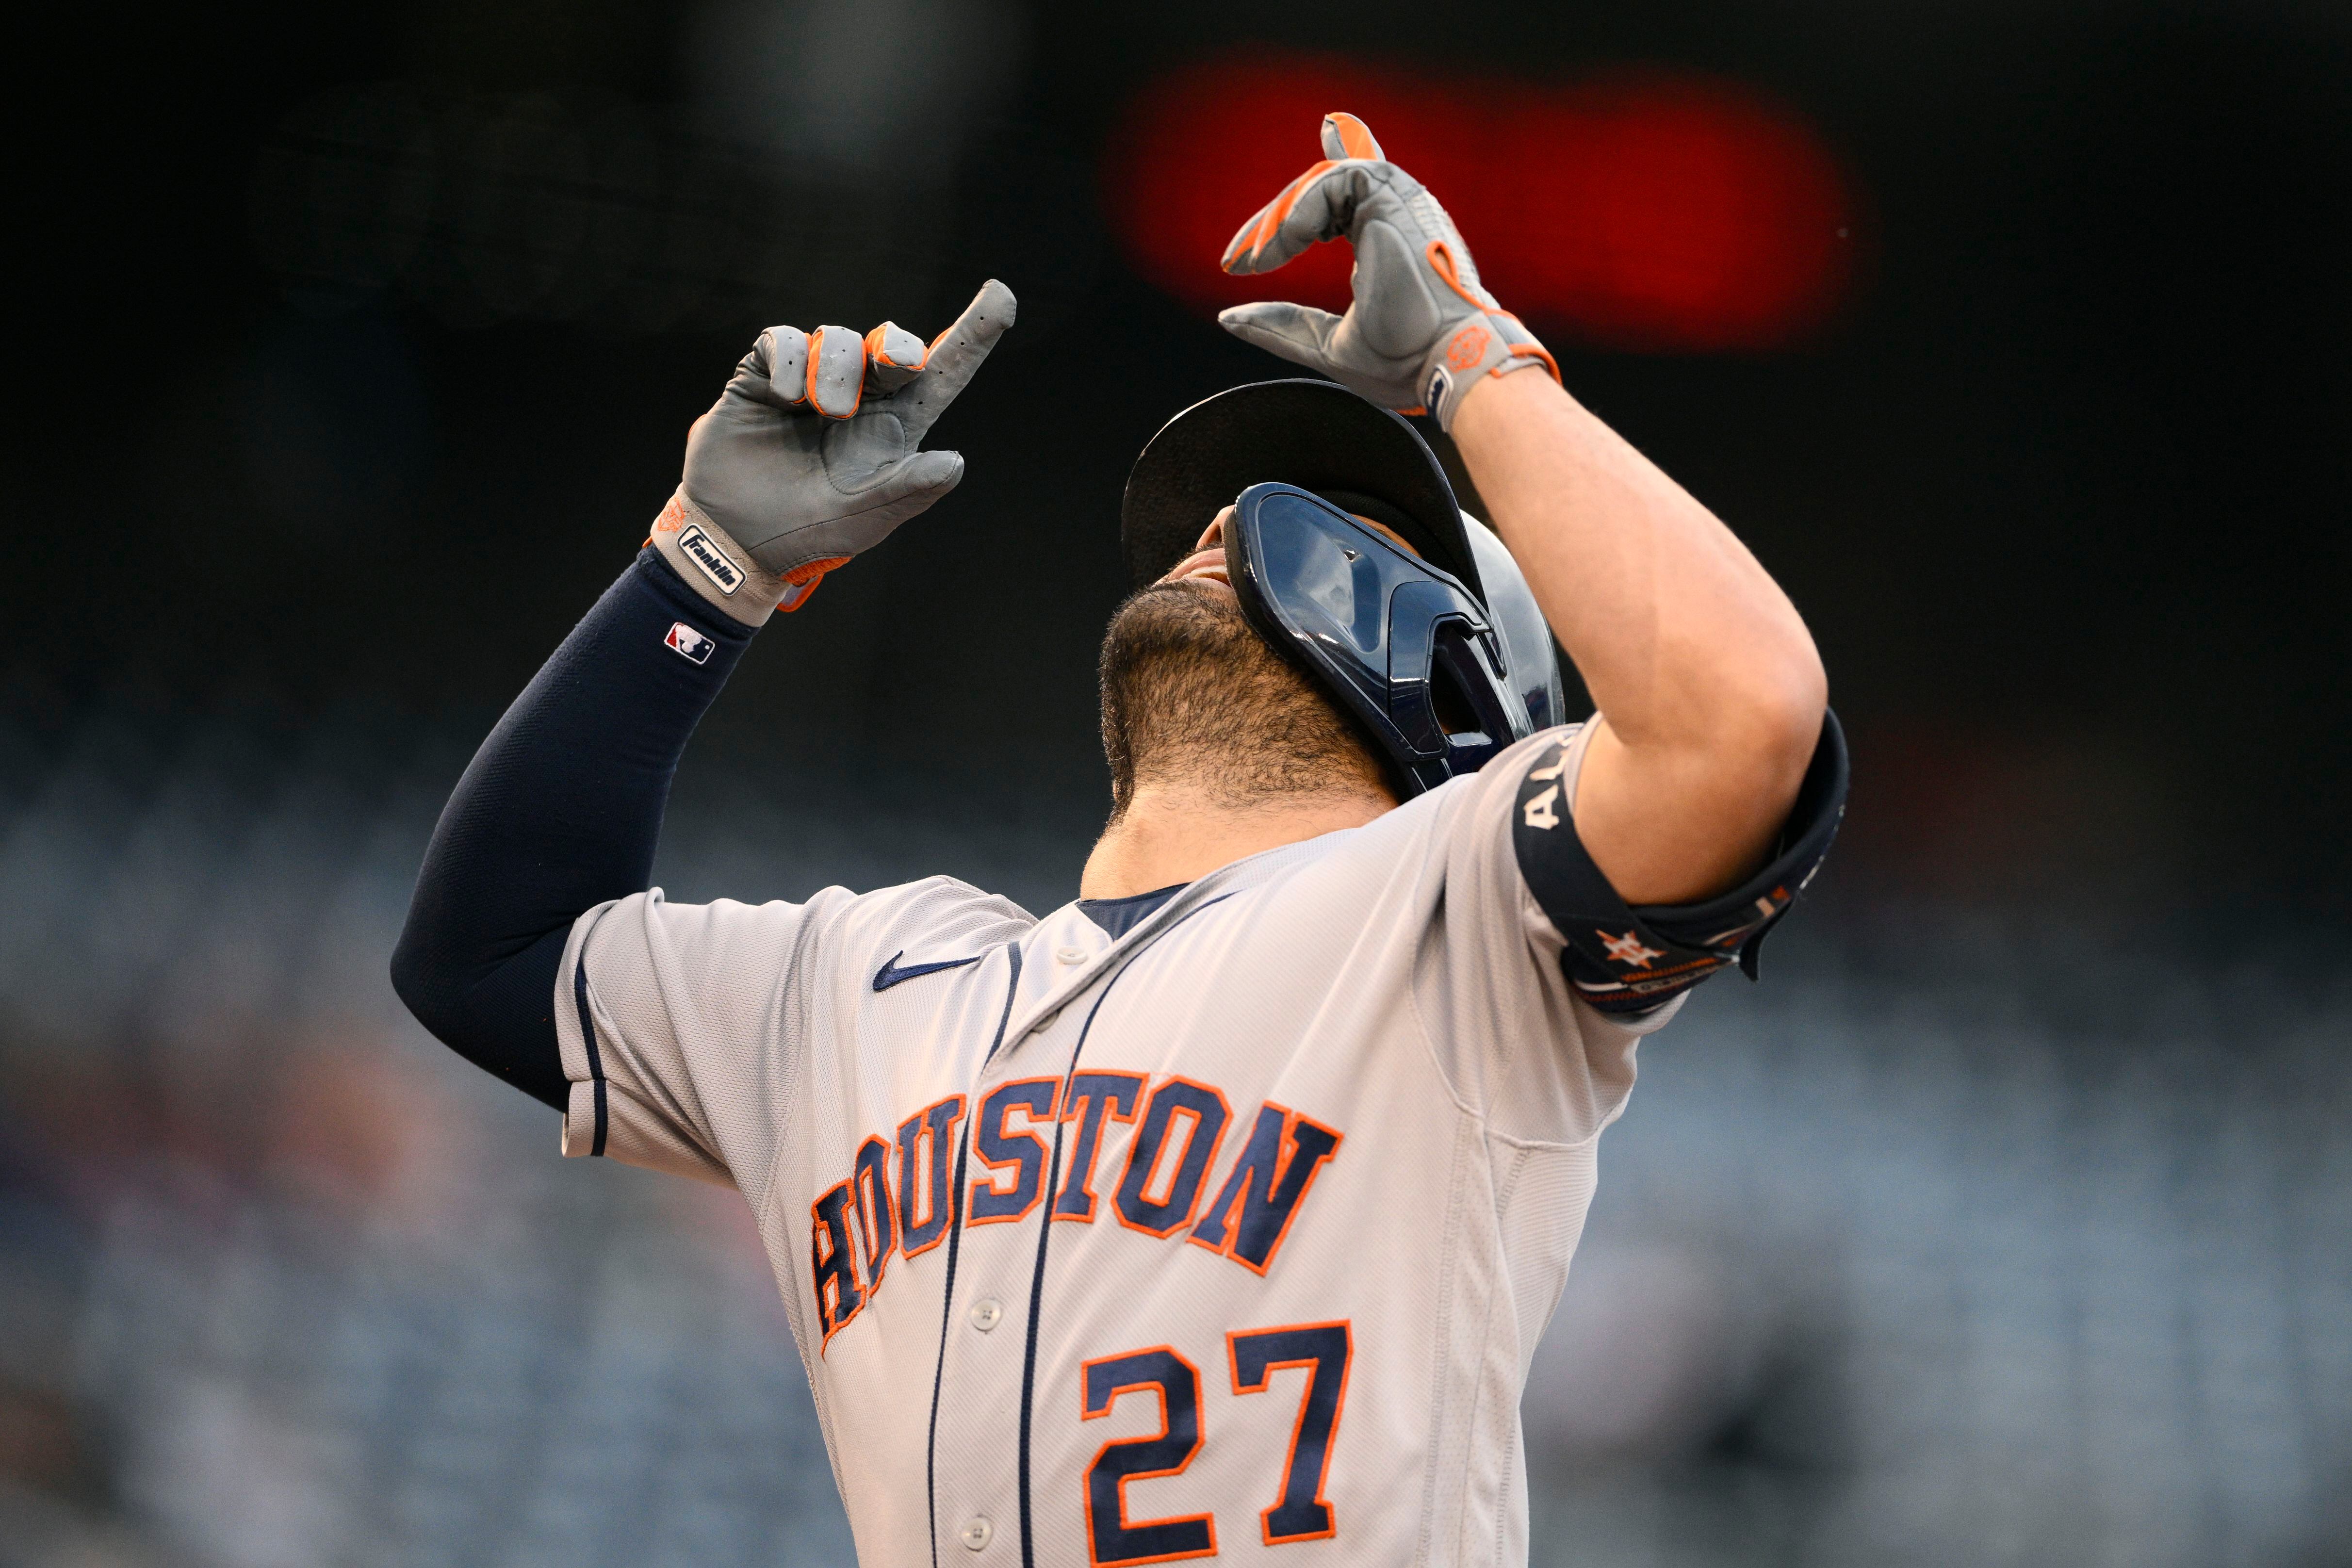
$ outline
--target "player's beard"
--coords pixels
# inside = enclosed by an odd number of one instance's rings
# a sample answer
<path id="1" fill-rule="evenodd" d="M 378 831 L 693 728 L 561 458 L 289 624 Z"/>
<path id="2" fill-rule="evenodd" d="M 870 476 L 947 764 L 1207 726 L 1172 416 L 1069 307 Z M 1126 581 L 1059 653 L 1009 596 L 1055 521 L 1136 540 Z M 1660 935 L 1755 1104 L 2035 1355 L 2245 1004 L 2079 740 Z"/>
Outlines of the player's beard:
<path id="1" fill-rule="evenodd" d="M 1126 812 L 1139 784 L 1174 785 L 1198 791 L 1214 804 L 1241 810 L 1310 795 L 1392 795 L 1371 752 L 1329 700 L 1271 649 L 1248 624 L 1230 590 L 1207 581 L 1180 580 L 1147 586 L 1120 605 L 1107 631 L 1100 656 L 1102 739 L 1112 773 L 1114 822 Z"/>

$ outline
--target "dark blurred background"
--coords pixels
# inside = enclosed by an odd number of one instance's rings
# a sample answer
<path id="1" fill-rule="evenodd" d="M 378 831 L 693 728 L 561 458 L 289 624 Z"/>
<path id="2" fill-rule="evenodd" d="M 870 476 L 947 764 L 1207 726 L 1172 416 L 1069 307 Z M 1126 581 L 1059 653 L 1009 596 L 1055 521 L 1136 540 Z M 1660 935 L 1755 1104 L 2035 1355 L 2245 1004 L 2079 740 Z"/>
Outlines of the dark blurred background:
<path id="1" fill-rule="evenodd" d="M 958 494 L 765 635 L 689 753 L 661 864 L 673 896 L 794 896 L 948 869 L 1045 910 L 1067 899 L 1108 794 L 1094 736 L 1093 649 L 1119 587 L 1115 508 L 1131 456 L 1182 405 L 1283 367 L 1214 329 L 1223 238 L 1315 152 L 1316 117 L 1351 108 L 1454 209 L 1494 287 L 1557 351 L 1569 385 L 1727 520 L 1793 595 L 1823 647 L 1857 759 L 1848 832 L 1761 988 L 1718 982 L 1653 1049 L 1528 1405 L 1538 1563 L 2352 1563 L 2352 1004 L 2341 812 L 2352 673 L 2352 12 L 2295 0 L 2121 4 L 1073 6 L 1001 1 L 416 4 L 78 10 L 21 34 L 13 76 L 16 413 L 0 429 L 16 519 L 0 601 L 0 1564 L 848 1561 L 793 1352 L 739 1205 L 628 1172 L 558 1167 L 550 1118 L 439 1052 L 390 998 L 383 966 L 437 804 L 495 714 L 631 553 L 676 481 L 683 433 L 761 325 L 898 321 L 928 337 L 992 274 L 1020 296 L 1021 321 L 936 437 L 971 461 Z M 1318 256 L 1260 291 L 1330 301 L 1344 268 Z"/>

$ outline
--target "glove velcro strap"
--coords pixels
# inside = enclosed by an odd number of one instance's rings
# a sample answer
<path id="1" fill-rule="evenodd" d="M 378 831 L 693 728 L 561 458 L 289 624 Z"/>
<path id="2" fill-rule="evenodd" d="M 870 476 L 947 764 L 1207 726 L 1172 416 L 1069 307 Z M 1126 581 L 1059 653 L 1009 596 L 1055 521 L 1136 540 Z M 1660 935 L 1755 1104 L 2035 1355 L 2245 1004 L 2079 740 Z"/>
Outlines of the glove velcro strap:
<path id="1" fill-rule="evenodd" d="M 739 622 L 755 628 L 764 624 L 780 603 L 789 609 L 805 602 L 818 576 L 838 562 L 813 563 L 784 578 L 766 572 L 688 499 L 681 486 L 657 518 L 648 542 L 668 563 L 680 579 L 714 606 Z M 803 577 L 814 566 L 814 575 Z"/>
<path id="2" fill-rule="evenodd" d="M 1448 433 L 1462 399 L 1482 378 L 1539 366 L 1559 380 L 1557 364 L 1549 352 L 1511 316 L 1498 312 L 1466 318 L 1455 323 L 1430 353 L 1420 377 L 1423 406 Z"/>
<path id="3" fill-rule="evenodd" d="M 1494 316 L 1517 363 L 1499 368 L 1494 374 L 1512 369 L 1526 368 L 1528 363 L 1539 363 L 1549 372 L 1555 383 L 1564 384 L 1557 362 L 1549 351 L 1525 327 L 1516 316 L 1505 311 L 1496 311 Z"/>

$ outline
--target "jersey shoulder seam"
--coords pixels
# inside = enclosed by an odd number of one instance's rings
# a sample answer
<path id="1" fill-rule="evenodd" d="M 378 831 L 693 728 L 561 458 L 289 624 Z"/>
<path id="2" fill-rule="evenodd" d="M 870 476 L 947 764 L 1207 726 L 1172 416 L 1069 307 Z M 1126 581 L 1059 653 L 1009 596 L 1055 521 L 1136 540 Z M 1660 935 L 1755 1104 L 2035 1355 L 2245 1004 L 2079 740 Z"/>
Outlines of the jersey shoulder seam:
<path id="1" fill-rule="evenodd" d="M 783 963 L 778 966 L 772 979 L 770 1004 L 776 1013 L 775 1029 L 780 1048 L 788 1052 L 792 1043 L 784 1037 L 785 1021 L 783 1015 L 788 1002 L 789 978 L 806 952 L 822 945 L 825 939 L 823 928 L 835 922 L 803 922 Z M 785 1133 L 782 1126 L 772 1129 L 764 1176 L 760 1184 L 760 1199 L 751 1206 L 756 1226 L 765 1226 L 785 1162 Z M 796 1108 L 790 1103 L 777 1107 L 780 1121 L 788 1121 Z M 797 1089 L 801 1074 L 791 1071 L 790 1062 L 778 1063 Z"/>
<path id="2" fill-rule="evenodd" d="M 1416 942 L 1412 966 L 1405 986 L 1406 996 L 1425 1059 L 1458 1112 L 1473 1121 L 1484 1136 L 1489 1121 L 1484 1110 L 1469 1103 L 1443 1060 L 1423 1004 L 1421 979 L 1421 951 L 1431 932 L 1431 928 L 1424 925 L 1422 942 Z M 1443 856 L 1446 840 L 1442 832 L 1426 837 L 1415 875 L 1420 879 L 1428 878 L 1432 858 Z M 1439 895 L 1441 910 L 1449 889 L 1441 884 Z"/>
<path id="3" fill-rule="evenodd" d="M 1416 1031 L 1421 1042 L 1423 1055 L 1448 1098 L 1459 1113 L 1475 1122 L 1484 1133 L 1489 1122 L 1486 1113 L 1467 1101 L 1441 1058 L 1421 1003 L 1419 984 L 1415 981 L 1407 984 L 1408 1004 L 1412 1010 Z"/>
<path id="4" fill-rule="evenodd" d="M 1031 928 L 1041 922 L 1039 917 L 1003 894 L 981 888 L 948 874 L 936 873 L 909 882 L 896 885 L 901 889 L 931 891 L 936 889 L 954 889 L 971 896 L 979 900 L 1001 905 Z M 874 889 L 877 894 L 890 889 Z"/>

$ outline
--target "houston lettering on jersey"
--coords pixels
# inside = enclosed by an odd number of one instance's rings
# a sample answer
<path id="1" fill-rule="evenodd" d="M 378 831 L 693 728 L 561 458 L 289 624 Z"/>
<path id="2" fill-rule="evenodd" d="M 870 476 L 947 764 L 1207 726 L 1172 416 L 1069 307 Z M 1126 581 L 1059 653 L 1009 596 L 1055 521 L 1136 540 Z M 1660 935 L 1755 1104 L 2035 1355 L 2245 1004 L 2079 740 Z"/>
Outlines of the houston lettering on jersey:
<path id="1" fill-rule="evenodd" d="M 1270 1100 L 1259 1106 L 1244 1129 L 1236 1125 L 1223 1090 L 1176 1074 L 1149 1085 L 1142 1074 L 1086 1071 L 1061 1078 L 1023 1079 L 997 1085 L 981 1100 L 965 1135 L 966 1097 L 948 1096 L 905 1119 L 892 1139 L 875 1133 L 861 1143 L 851 1173 L 812 1204 L 811 1253 L 816 1310 L 826 1346 L 883 1285 L 893 1253 L 909 1261 L 944 1240 L 955 1213 L 951 1192 L 960 1137 L 967 1137 L 971 1159 L 963 1213 L 967 1225 L 1015 1222 L 1029 1216 L 1046 1197 L 1055 1122 L 1068 1124 L 1063 1142 L 1066 1172 L 1051 1206 L 1051 1219 L 1091 1225 L 1106 1211 L 1126 1228 L 1165 1240 L 1177 1236 L 1263 1276 L 1268 1271 L 1323 1164 L 1335 1155 L 1343 1134 Z M 1135 1127 L 1118 1173 L 1097 1173 L 1106 1121 Z M 1238 1147 L 1213 1182 L 1229 1131 Z"/>

